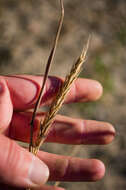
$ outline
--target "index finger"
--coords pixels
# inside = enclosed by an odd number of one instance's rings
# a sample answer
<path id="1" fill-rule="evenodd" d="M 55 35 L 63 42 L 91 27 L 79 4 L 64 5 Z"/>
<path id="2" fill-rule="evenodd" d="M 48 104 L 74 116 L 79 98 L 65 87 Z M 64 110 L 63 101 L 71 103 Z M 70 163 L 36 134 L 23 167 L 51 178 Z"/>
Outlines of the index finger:
<path id="1" fill-rule="evenodd" d="M 43 79 L 44 78 L 39 76 L 25 75 L 16 75 L 14 76 L 4 76 L 5 79 L 7 83 L 10 93 L 12 101 L 14 108 L 14 110 L 24 110 L 34 108 L 35 103 L 39 95 L 40 90 Z M 65 100 L 65 103 L 82 102 L 88 101 L 92 101 L 96 100 L 101 96 L 102 92 L 102 87 L 100 83 L 96 81 L 88 79 L 84 79 L 78 78 L 73 84 Z M 44 96 L 43 94 L 41 106 L 49 105 L 54 99 L 58 91 L 64 80 L 64 79 L 56 77 L 48 77 L 45 87 L 44 92 Z"/>

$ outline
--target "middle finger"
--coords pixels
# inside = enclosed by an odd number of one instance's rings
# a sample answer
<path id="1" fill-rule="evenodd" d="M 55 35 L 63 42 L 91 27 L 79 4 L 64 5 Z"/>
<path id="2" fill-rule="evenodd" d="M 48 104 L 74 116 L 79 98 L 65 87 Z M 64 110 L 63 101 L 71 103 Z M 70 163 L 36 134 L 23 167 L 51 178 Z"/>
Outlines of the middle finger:
<path id="1" fill-rule="evenodd" d="M 65 116 L 57 115 L 53 123 L 50 131 L 46 140 L 46 142 L 53 142 L 65 144 L 106 144 L 110 143 L 113 139 L 115 135 L 115 131 L 114 127 L 110 124 L 105 122 L 101 122 L 90 120 L 85 120 L 67 117 Z M 30 136 L 30 126 L 29 124 L 31 120 L 32 114 L 31 112 L 24 112 L 22 113 L 14 112 L 12 121 L 10 127 L 10 132 L 9 136 L 15 140 L 19 140 L 25 142 L 29 142 Z M 41 114 L 38 114 L 35 120 L 34 125 L 34 140 L 36 140 L 37 135 L 39 131 L 39 126 L 41 117 L 42 118 L 44 118 L 45 113 Z"/>

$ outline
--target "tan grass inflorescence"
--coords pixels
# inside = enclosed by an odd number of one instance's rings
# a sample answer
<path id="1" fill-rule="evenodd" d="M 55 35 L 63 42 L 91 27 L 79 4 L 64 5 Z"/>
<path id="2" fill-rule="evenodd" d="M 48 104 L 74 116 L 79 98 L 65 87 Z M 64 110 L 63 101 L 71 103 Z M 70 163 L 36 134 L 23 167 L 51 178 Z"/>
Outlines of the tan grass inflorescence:
<path id="1" fill-rule="evenodd" d="M 57 113 L 60 109 L 64 101 L 66 96 L 69 91 L 71 86 L 73 83 L 77 78 L 81 70 L 82 66 L 86 59 L 86 56 L 89 45 L 89 38 L 86 46 L 83 50 L 80 56 L 77 60 L 75 64 L 73 66 L 69 74 L 67 75 L 63 84 L 60 88 L 58 93 L 55 99 L 50 107 L 49 111 L 47 113 L 43 122 L 43 124 L 41 120 L 40 125 L 40 131 L 37 138 L 33 152 L 36 155 L 40 147 L 43 143 L 48 134 L 50 128 L 52 123 L 53 122 L 55 117 Z"/>

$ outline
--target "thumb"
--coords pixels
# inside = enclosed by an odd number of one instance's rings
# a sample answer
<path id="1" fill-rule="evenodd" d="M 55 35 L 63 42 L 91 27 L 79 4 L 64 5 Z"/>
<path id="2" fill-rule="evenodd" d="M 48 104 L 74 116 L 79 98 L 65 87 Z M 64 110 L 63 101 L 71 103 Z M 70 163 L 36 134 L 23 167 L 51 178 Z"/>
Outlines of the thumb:
<path id="1" fill-rule="evenodd" d="M 0 78 L 0 133 L 4 131 L 5 132 L 8 127 L 12 117 L 13 112 L 13 108 L 10 95 L 9 90 L 6 83 L 5 78 L 4 80 L 1 76 Z"/>
<path id="2" fill-rule="evenodd" d="M 21 147 L 12 140 L 2 135 L 0 135 L 0 181 L 3 183 L 19 187 L 23 187 L 24 188 L 28 187 L 32 188 L 35 187 L 39 187 L 47 181 L 49 175 L 49 171 L 47 166 L 41 161 L 36 157 L 30 153 L 26 150 Z"/>

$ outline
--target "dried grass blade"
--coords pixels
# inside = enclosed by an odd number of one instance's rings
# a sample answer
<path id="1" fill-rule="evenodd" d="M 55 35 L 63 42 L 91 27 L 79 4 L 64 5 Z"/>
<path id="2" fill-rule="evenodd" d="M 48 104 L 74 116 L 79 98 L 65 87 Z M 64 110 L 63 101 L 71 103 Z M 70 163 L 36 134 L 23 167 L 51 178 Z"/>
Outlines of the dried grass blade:
<path id="1" fill-rule="evenodd" d="M 53 45 L 53 46 L 50 53 L 47 63 L 45 72 L 43 81 L 39 96 L 35 105 L 35 106 L 32 117 L 30 125 L 31 125 L 30 137 L 30 141 L 29 150 L 31 152 L 35 151 L 32 149 L 34 149 L 33 144 L 33 134 L 34 122 L 36 114 L 40 105 L 40 104 L 43 94 L 44 89 L 48 75 L 53 59 L 55 54 L 59 38 L 61 31 L 62 26 L 64 17 L 64 11 L 63 0 L 60 0 L 61 12 L 61 14 L 59 22 L 58 28 L 55 39 Z"/>

